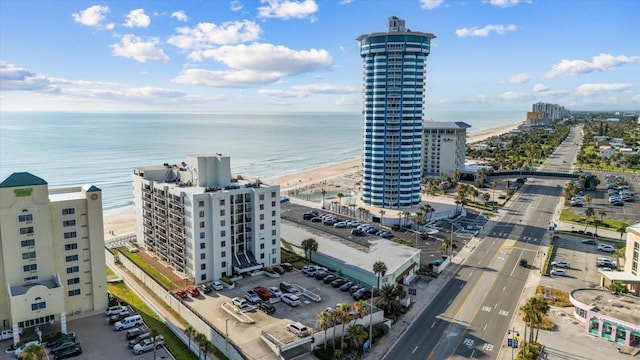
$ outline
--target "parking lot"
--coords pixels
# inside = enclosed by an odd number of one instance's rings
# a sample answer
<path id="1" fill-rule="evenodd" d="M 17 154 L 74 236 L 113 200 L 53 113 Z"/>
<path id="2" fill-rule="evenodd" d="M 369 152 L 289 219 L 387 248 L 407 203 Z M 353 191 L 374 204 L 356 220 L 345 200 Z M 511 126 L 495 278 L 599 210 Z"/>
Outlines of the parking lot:
<path id="1" fill-rule="evenodd" d="M 76 339 L 80 344 L 84 353 L 72 359 L 103 360 L 110 360 L 115 359 L 124 360 L 128 359 L 147 360 L 153 359 L 153 351 L 136 356 L 128 346 L 128 341 L 126 338 L 126 330 L 117 332 L 113 330 L 113 326 L 109 324 L 106 316 L 102 313 L 93 315 L 77 319 L 72 319 L 67 322 L 68 332 L 74 332 L 78 335 Z M 12 344 L 10 340 L 0 342 L 0 359 L 15 359 L 12 354 L 8 354 L 4 351 Z M 156 359 L 173 359 L 173 357 L 163 348 L 156 350 Z M 50 359 L 54 359 L 51 355 Z"/>
<path id="2" fill-rule="evenodd" d="M 606 213 L 605 218 L 617 219 L 629 223 L 635 223 L 640 217 L 640 198 L 638 198 L 638 192 L 640 189 L 640 179 L 637 175 L 624 173 L 614 173 L 603 171 L 599 171 L 595 173 L 600 181 L 596 191 L 587 191 L 583 193 L 591 195 L 592 199 L 590 205 L 583 201 L 582 206 L 572 206 L 571 209 L 575 212 L 583 215 L 587 207 L 592 207 L 597 217 L 601 211 Z M 613 178 L 620 175 L 629 187 L 629 191 L 633 196 L 634 201 L 623 201 L 621 206 L 615 206 L 609 201 L 610 197 L 605 179 L 608 174 Z"/>
<path id="3" fill-rule="evenodd" d="M 568 292 L 574 288 L 589 287 L 591 288 L 599 286 L 601 277 L 599 271 L 600 270 L 596 265 L 598 258 L 608 258 L 616 261 L 615 257 L 610 253 L 597 250 L 597 245 L 581 243 L 585 238 L 567 235 L 560 235 L 555 242 L 556 246 L 555 254 L 550 261 L 567 261 L 571 265 L 566 269 L 566 276 L 545 276 L 541 278 L 540 285 L 556 288 Z M 549 266 L 549 271 L 555 267 Z"/>

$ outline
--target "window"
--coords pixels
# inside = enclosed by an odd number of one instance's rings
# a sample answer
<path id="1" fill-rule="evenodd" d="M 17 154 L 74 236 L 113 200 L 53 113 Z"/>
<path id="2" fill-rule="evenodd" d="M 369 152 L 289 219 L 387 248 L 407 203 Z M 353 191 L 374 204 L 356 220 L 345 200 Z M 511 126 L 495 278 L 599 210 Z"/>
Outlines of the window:
<path id="1" fill-rule="evenodd" d="M 226 268 L 226 262 L 224 261 L 220 263 L 222 264 L 221 265 L 223 269 Z"/>
<path id="2" fill-rule="evenodd" d="M 271 204 L 273 208 L 274 207 L 276 206 L 276 202 L 274 201 L 273 200 Z"/>
<path id="3" fill-rule="evenodd" d="M 275 218 L 276 214 L 276 211 L 274 211 L 276 210 L 272 211 L 272 216 L 274 216 Z"/>
<path id="4" fill-rule="evenodd" d="M 206 274 L 204 273 L 202 274 L 201 275 L 201 279 L 202 281 L 206 280 Z"/>
<path id="5" fill-rule="evenodd" d="M 262 253 L 260 255 L 260 259 L 264 259 L 265 256 L 264 255 L 266 254 Z"/>
<path id="6" fill-rule="evenodd" d="M 205 270 L 206 268 L 206 264 L 201 264 L 200 268 L 202 269 L 200 270 Z"/>
<path id="7" fill-rule="evenodd" d="M 220 210 L 220 215 L 223 216 L 225 215 L 225 210 L 223 209 Z"/>
<path id="8" fill-rule="evenodd" d="M 222 206 L 226 205 L 225 204 L 225 199 L 220 199 L 219 201 L 219 205 Z"/>
<path id="9" fill-rule="evenodd" d="M 260 204 L 259 208 L 260 210 L 264 210 L 264 204 Z"/>
<path id="10" fill-rule="evenodd" d="M 72 267 L 67 267 L 66 269 L 66 273 L 74 273 L 79 272 L 79 266 L 74 266 Z"/>
<path id="11" fill-rule="evenodd" d="M 264 224 L 260 224 L 260 230 L 264 230 Z"/>
<path id="12" fill-rule="evenodd" d="M 76 238 L 77 237 L 77 233 L 74 231 L 70 232 L 68 232 L 64 233 L 64 239 Z"/>
<path id="13" fill-rule="evenodd" d="M 75 296 L 80 295 L 81 291 L 80 289 L 74 289 L 76 290 L 72 290 L 68 291 L 68 296 Z"/>
<path id="14" fill-rule="evenodd" d="M 264 200 L 265 198 L 264 194 L 260 194 L 259 199 L 260 200 Z"/>
<path id="15" fill-rule="evenodd" d="M 29 239 L 25 240 L 21 240 L 21 247 L 35 246 L 35 240 L 33 239 Z"/>
<path id="16" fill-rule="evenodd" d="M 264 249 L 265 247 L 265 245 L 264 244 L 260 244 L 260 249 Z"/>
<path id="17" fill-rule="evenodd" d="M 200 232 L 200 239 L 204 239 L 205 237 L 205 232 Z"/>
<path id="18" fill-rule="evenodd" d="M 63 227 L 68 227 L 75 226 L 76 224 L 76 220 L 74 219 L 72 220 L 67 220 L 63 221 Z"/>
<path id="19" fill-rule="evenodd" d="M 77 261 L 78 261 L 78 255 L 76 254 L 77 255 L 72 255 L 66 256 L 66 262 Z"/>
<path id="20" fill-rule="evenodd" d="M 226 231 L 222 230 L 221 233 L 221 237 L 225 237 L 226 235 Z"/>
<path id="21" fill-rule="evenodd" d="M 276 239 L 272 239 L 272 245 L 276 245 Z"/>
<path id="22" fill-rule="evenodd" d="M 274 198 L 276 197 L 276 192 L 271 192 L 271 197 Z"/>
<path id="23" fill-rule="evenodd" d="M 80 283 L 80 278 L 78 277 L 74 278 L 71 278 L 67 280 L 67 284 L 70 285 L 76 284 Z"/>
<path id="24" fill-rule="evenodd" d="M 18 221 L 21 222 L 29 222 L 33 221 L 33 215 L 31 214 L 27 214 L 25 215 L 19 215 L 18 217 Z"/>
<path id="25" fill-rule="evenodd" d="M 205 216 L 205 212 L 202 210 L 200 210 L 199 213 L 199 217 L 203 217 Z"/>
<path id="26" fill-rule="evenodd" d="M 22 227 L 24 228 L 20 228 L 20 234 L 23 235 L 30 235 L 34 233 L 34 228 L 32 227 Z"/>
<path id="27" fill-rule="evenodd" d="M 200 244 L 200 249 L 205 249 L 205 244 L 206 243 L 202 242 Z"/>
<path id="28" fill-rule="evenodd" d="M 22 258 L 23 260 L 32 259 L 36 258 L 36 252 L 34 251 L 30 252 L 28 252 L 22 253 Z"/>
<path id="29" fill-rule="evenodd" d="M 222 251 L 221 253 L 221 257 L 223 258 L 226 257 L 226 251 Z"/>
<path id="30" fill-rule="evenodd" d="M 264 220 L 264 214 L 260 214 L 260 220 Z"/>
<path id="31" fill-rule="evenodd" d="M 37 264 L 28 264 L 30 265 L 25 265 L 23 266 L 23 270 L 24 272 L 37 271 Z"/>
<path id="32" fill-rule="evenodd" d="M 24 283 L 25 282 L 35 281 L 38 280 L 38 276 L 37 275 L 35 276 L 25 277 L 24 279 Z"/>
<path id="33" fill-rule="evenodd" d="M 66 208 L 62 209 L 62 215 L 71 215 L 75 214 L 75 208 Z"/>
<path id="34" fill-rule="evenodd" d="M 198 202 L 198 206 L 200 207 L 204 207 L 205 203 L 203 200 L 201 200 Z"/>
<path id="35" fill-rule="evenodd" d="M 220 245 L 221 247 L 225 247 L 226 245 L 226 241 L 221 241 Z"/>
<path id="36" fill-rule="evenodd" d="M 272 235 L 275 236 L 276 235 L 276 231 L 274 228 L 272 231 Z"/>
<path id="37" fill-rule="evenodd" d="M 272 226 L 276 226 L 276 220 L 272 220 L 271 224 Z"/>
<path id="38" fill-rule="evenodd" d="M 39 302 L 31 305 L 32 307 L 32 311 L 36 311 L 41 309 L 45 309 L 46 307 L 46 302 Z"/>
<path id="39" fill-rule="evenodd" d="M 73 250 L 78 248 L 77 243 L 72 243 L 68 244 L 64 244 L 66 245 L 64 247 L 66 251 Z"/>
<path id="40" fill-rule="evenodd" d="M 206 227 L 205 226 L 205 222 L 203 221 L 202 221 L 199 223 L 199 227 L 202 228 Z"/>
<path id="41" fill-rule="evenodd" d="M 226 226 L 226 221 L 225 220 L 221 220 L 220 223 L 220 225 L 221 227 Z"/>
<path id="42" fill-rule="evenodd" d="M 205 253 L 201 253 L 200 255 L 200 259 L 203 260 L 206 258 L 206 254 Z"/>
<path id="43" fill-rule="evenodd" d="M 276 249 L 272 249 L 272 255 L 275 255 L 276 253 Z"/>

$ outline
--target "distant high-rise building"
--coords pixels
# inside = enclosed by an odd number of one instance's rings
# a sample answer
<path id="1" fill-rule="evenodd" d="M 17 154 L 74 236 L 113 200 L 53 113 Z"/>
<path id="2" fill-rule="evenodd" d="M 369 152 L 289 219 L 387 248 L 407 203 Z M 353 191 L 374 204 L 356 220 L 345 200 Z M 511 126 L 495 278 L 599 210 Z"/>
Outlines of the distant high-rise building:
<path id="1" fill-rule="evenodd" d="M 157 166 L 134 168 L 133 180 L 134 204 L 136 216 L 136 232 L 138 245 L 153 253 L 157 258 L 184 276 L 197 283 L 208 282 L 238 273 L 244 273 L 280 263 L 280 187 L 262 184 L 259 180 L 247 180 L 240 176 L 232 177 L 230 169 L 230 157 L 217 154 L 212 156 L 202 155 L 188 156 L 185 162 L 175 165 L 165 164 Z"/>
<path id="2" fill-rule="evenodd" d="M 423 176 L 439 176 L 442 174 L 453 176 L 456 169 L 462 170 L 464 168 L 466 149 L 466 130 L 472 126 L 463 122 L 436 122 L 431 121 L 423 123 L 423 158 L 422 162 L 423 170 Z"/>
<path id="3" fill-rule="evenodd" d="M 390 208 L 410 207 L 419 204 L 422 173 L 421 164 L 421 143 L 426 81 L 426 61 L 430 51 L 430 42 L 435 36 L 429 33 L 417 32 L 406 29 L 404 20 L 394 17 L 389 18 L 388 31 L 362 35 L 357 38 L 360 43 L 360 54 L 363 59 L 364 83 L 362 191 L 360 200 L 369 205 Z"/>
<path id="4" fill-rule="evenodd" d="M 541 112 L 544 114 L 543 123 L 544 125 L 549 126 L 561 120 L 568 115 L 568 111 L 564 107 L 557 104 L 545 103 L 539 102 L 532 105 L 532 112 Z"/>
<path id="5" fill-rule="evenodd" d="M 59 331 L 67 332 L 67 317 L 89 312 L 104 310 L 108 304 L 106 282 L 102 198 L 102 190 L 92 185 L 54 189 L 49 189 L 46 181 L 27 172 L 11 174 L 0 183 L 0 284 L 0 328 L 13 328 L 14 343 L 18 342 L 20 333 L 33 333 L 36 328 L 51 324 L 60 324 Z"/>

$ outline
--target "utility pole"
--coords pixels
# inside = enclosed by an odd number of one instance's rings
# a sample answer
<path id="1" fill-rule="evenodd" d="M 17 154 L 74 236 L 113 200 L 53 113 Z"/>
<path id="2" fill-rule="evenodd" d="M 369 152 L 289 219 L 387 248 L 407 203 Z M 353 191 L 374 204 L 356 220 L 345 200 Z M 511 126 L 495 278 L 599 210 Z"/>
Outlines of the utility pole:
<path id="1" fill-rule="evenodd" d="M 375 288 L 376 287 L 372 286 L 372 291 L 370 301 L 370 320 L 369 339 L 369 349 L 373 348 L 372 347 L 373 340 L 372 338 L 372 334 L 373 314 L 373 300 Z"/>

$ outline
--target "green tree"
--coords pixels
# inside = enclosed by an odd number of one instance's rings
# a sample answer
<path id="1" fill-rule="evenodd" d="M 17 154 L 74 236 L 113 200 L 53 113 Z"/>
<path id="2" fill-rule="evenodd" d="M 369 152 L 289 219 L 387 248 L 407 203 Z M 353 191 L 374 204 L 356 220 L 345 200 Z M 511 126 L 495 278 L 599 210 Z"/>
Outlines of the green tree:
<path id="1" fill-rule="evenodd" d="M 612 281 L 609 287 L 609 288 L 612 292 L 625 293 L 628 291 L 627 287 L 620 281 Z"/>
<path id="2" fill-rule="evenodd" d="M 585 221 L 585 233 L 586 231 L 589 223 L 589 219 L 593 217 L 595 213 L 594 208 L 590 207 L 586 207 L 588 208 L 585 210 L 586 223 Z"/>
<path id="3" fill-rule="evenodd" d="M 322 201 L 321 206 L 322 204 L 322 209 L 324 209 L 325 199 L 326 193 L 327 193 L 324 188 L 322 190 L 321 188 Z"/>
<path id="4" fill-rule="evenodd" d="M 204 349 L 204 345 L 208 340 L 204 334 L 198 332 L 195 336 L 194 339 L 194 343 L 195 341 L 198 345 L 198 359 L 202 358 L 201 357 L 202 352 Z"/>
<path id="5" fill-rule="evenodd" d="M 378 279 L 378 284 L 377 288 L 380 289 L 380 278 L 384 276 L 388 270 L 386 265 L 384 262 L 380 261 L 376 261 L 373 265 L 373 271 L 376 275 Z"/>
<path id="6" fill-rule="evenodd" d="M 327 330 L 332 326 L 333 322 L 332 318 L 331 317 L 330 312 L 326 311 L 322 311 L 322 312 L 316 315 L 316 322 L 321 330 L 324 332 L 324 348 L 326 351 L 327 339 Z"/>
<path id="7" fill-rule="evenodd" d="M 341 200 L 345 195 L 341 192 L 336 195 L 338 198 L 339 199 L 338 204 L 338 211 L 339 213 L 343 212 L 341 210 Z"/>
<path id="8" fill-rule="evenodd" d="M 342 326 L 341 343 L 341 349 L 344 349 L 344 347 L 345 325 L 351 321 L 353 315 L 351 313 L 351 307 L 348 303 L 343 303 L 335 310 L 337 314 L 337 319 L 341 322 Z"/>
<path id="9" fill-rule="evenodd" d="M 368 314 L 369 314 L 370 310 L 368 305 L 367 304 L 364 300 L 359 300 L 353 304 L 354 325 L 358 319 L 361 319 Z"/>
<path id="10" fill-rule="evenodd" d="M 191 346 L 190 348 L 192 338 L 197 332 L 191 325 L 187 325 L 185 329 L 184 330 L 185 335 L 187 335 L 188 339 L 188 348 L 190 352 L 191 350 Z"/>
<path id="11" fill-rule="evenodd" d="M 311 258 L 313 253 L 316 253 L 318 249 L 318 245 L 317 241 L 313 238 L 308 238 L 304 240 L 303 240 L 301 244 L 302 248 L 304 251 L 308 261 L 311 262 Z"/>
<path id="12" fill-rule="evenodd" d="M 365 341 L 366 341 L 368 337 L 368 333 L 366 329 L 361 324 L 355 324 L 357 325 L 350 326 L 348 330 L 348 334 L 349 342 L 352 348 L 356 350 L 358 354 L 358 358 L 361 358 L 363 351 L 363 345 Z"/>
<path id="13" fill-rule="evenodd" d="M 24 351 L 20 354 L 20 358 L 22 359 L 31 360 L 43 360 L 48 358 L 47 353 L 45 349 L 42 345 L 31 345 L 27 347 L 26 347 Z"/>
<path id="14" fill-rule="evenodd" d="M 388 283 L 384 284 L 380 290 L 380 295 L 376 301 L 376 305 L 383 309 L 386 317 L 394 318 L 395 319 L 400 312 L 402 306 L 400 303 L 401 295 L 403 295 L 404 288 L 400 285 L 396 285 Z M 404 293 L 406 297 L 406 290 Z"/>

